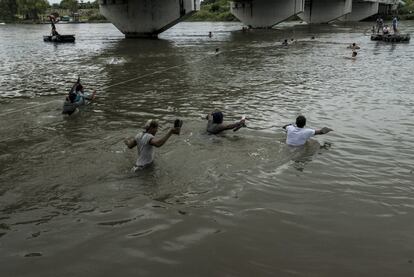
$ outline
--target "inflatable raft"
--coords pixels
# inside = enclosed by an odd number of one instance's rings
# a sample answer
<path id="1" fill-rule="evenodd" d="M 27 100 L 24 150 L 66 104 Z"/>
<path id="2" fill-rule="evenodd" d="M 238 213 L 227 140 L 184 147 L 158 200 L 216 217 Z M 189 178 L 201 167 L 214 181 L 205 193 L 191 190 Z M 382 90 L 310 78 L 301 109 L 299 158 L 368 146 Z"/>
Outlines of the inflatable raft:
<path id="1" fill-rule="evenodd" d="M 47 36 L 43 36 L 43 40 L 46 42 L 52 42 L 67 43 L 71 43 L 75 42 L 75 35 L 61 35 L 53 36 L 49 35 Z"/>
<path id="2" fill-rule="evenodd" d="M 371 40 L 376 41 L 395 42 L 409 42 L 410 40 L 410 34 L 372 34 L 371 36 Z"/>

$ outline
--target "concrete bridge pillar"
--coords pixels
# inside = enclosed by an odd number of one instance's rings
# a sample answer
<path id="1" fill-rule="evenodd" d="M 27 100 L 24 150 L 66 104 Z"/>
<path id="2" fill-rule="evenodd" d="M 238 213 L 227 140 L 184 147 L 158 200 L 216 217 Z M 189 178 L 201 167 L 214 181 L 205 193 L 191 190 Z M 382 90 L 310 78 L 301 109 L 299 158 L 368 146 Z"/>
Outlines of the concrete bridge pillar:
<path id="1" fill-rule="evenodd" d="M 238 0 L 230 2 L 231 13 L 239 19 L 243 23 L 254 28 L 270 28 L 275 25 L 298 13 L 303 12 L 305 0 L 279 0 L 275 1 L 263 0 Z"/>
<path id="2" fill-rule="evenodd" d="M 378 13 L 379 8 L 379 4 L 377 0 L 367 1 L 369 0 L 353 0 L 352 5 L 352 12 L 340 18 L 341 21 L 345 21 L 354 22 L 362 20 Z"/>
<path id="3" fill-rule="evenodd" d="M 299 15 L 300 18 L 308 23 L 317 23 L 315 24 L 324 23 L 328 23 L 345 15 L 351 13 L 352 9 L 352 0 L 305 0 L 305 11 Z"/>
<path id="4" fill-rule="evenodd" d="M 378 13 L 382 15 L 395 13 L 395 12 L 398 7 L 399 0 L 378 0 L 379 2 L 379 8 Z"/>
<path id="5" fill-rule="evenodd" d="M 99 0 L 101 14 L 105 16 L 110 21 L 128 38 L 133 37 L 155 37 L 162 32 L 188 17 L 200 8 L 200 0 Z"/>

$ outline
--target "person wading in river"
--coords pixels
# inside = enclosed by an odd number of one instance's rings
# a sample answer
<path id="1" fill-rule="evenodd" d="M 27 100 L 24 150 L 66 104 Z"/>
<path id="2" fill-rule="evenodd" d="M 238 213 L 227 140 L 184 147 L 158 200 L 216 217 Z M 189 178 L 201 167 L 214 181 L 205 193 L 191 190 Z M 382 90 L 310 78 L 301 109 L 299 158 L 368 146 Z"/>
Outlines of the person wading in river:
<path id="1" fill-rule="evenodd" d="M 157 138 L 155 136 L 158 130 L 158 121 L 152 119 L 148 120 L 144 127 L 144 131 L 136 135 L 135 138 L 128 138 L 124 140 L 124 142 L 130 150 L 136 146 L 137 146 L 138 150 L 138 158 L 134 167 L 133 168 L 133 172 L 147 167 L 153 163 L 154 157 L 154 146 L 158 148 L 164 145 L 173 133 L 174 134 L 179 135 L 181 126 L 175 127 L 170 129 L 163 137 Z"/>
<path id="2" fill-rule="evenodd" d="M 233 129 L 233 131 L 238 131 L 241 127 L 245 127 L 245 120 L 243 117 L 240 121 L 233 123 L 224 123 L 223 120 L 224 117 L 222 112 L 218 111 L 206 115 L 206 119 L 208 120 L 207 127 L 207 132 L 211 134 L 217 134 L 222 132 L 223 131 Z"/>
<path id="3" fill-rule="evenodd" d="M 301 115 L 296 118 L 296 126 L 292 124 L 288 124 L 282 127 L 287 131 L 287 136 L 286 143 L 291 146 L 301 146 L 305 144 L 308 140 L 309 139 L 315 135 L 319 135 L 326 134 L 333 130 L 329 128 L 325 127 L 319 130 L 317 130 L 309 128 L 304 128 L 306 124 L 306 118 Z"/>
<path id="4" fill-rule="evenodd" d="M 96 96 L 96 92 L 94 89 L 92 93 L 85 93 L 83 87 L 80 82 L 80 78 L 79 76 L 77 82 L 73 85 L 68 94 L 64 102 L 62 114 L 64 114 L 71 115 L 77 111 L 79 107 L 89 103 L 94 100 L 95 100 Z"/>

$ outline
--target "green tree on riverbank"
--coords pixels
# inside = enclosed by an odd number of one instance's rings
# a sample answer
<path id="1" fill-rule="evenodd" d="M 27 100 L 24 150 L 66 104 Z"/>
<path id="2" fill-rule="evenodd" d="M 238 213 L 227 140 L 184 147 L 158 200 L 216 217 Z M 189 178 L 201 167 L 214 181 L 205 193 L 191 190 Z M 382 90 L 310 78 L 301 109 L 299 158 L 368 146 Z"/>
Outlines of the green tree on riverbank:
<path id="1" fill-rule="evenodd" d="M 399 9 L 399 13 L 404 14 L 413 14 L 414 12 L 414 0 L 404 0 L 405 4 L 400 6 Z"/>
<path id="2" fill-rule="evenodd" d="M 0 21 L 12 22 L 15 21 L 18 7 L 17 4 L 16 0 L 0 0 Z"/>
<path id="3" fill-rule="evenodd" d="M 238 20 L 230 13 L 230 0 L 204 0 L 201 4 L 200 11 L 193 15 L 190 20 L 199 21 L 234 21 Z"/>
<path id="4" fill-rule="evenodd" d="M 24 17 L 24 19 L 29 20 L 36 20 L 38 19 L 40 14 L 43 14 L 50 5 L 49 5 L 48 1 L 44 0 L 17 0 L 18 9 L 18 13 Z"/>
<path id="5" fill-rule="evenodd" d="M 78 12 L 79 6 L 79 4 L 77 0 L 62 0 L 60 3 L 60 8 L 62 9 L 66 9 L 70 11 L 72 15 L 77 12 Z"/>

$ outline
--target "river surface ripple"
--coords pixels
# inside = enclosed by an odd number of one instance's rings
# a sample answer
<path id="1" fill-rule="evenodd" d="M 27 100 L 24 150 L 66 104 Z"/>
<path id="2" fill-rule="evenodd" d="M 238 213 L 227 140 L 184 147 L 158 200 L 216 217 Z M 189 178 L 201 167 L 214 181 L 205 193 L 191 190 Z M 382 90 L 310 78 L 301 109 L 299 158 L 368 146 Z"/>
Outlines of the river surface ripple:
<path id="1" fill-rule="evenodd" d="M 388 44 L 370 41 L 368 34 L 372 24 L 307 26 L 296 22 L 282 25 L 272 30 L 254 30 L 243 33 L 239 23 L 182 23 L 162 34 L 158 40 L 127 40 L 110 24 L 62 24 L 57 26 L 60 33 L 75 33 L 78 40 L 73 44 L 51 44 L 42 42 L 42 35 L 49 33 L 49 25 L 1 25 L 0 31 L 0 276 L 358 276 L 414 276 L 414 143 L 413 44 Z M 125 148 L 121 138 L 137 134 L 148 117 L 160 120 L 160 135 L 177 116 L 185 121 L 182 133 L 157 150 L 155 166 L 138 174 L 129 172 L 136 158 L 136 152 Z M 299 113 L 307 116 L 309 128 L 330 126 L 335 131 L 315 138 L 303 149 L 290 150 L 284 143 L 285 135 L 280 127 L 294 120 Z M 60 115 L 63 97 L 79 75 L 87 89 L 98 89 L 97 101 L 69 119 Z M 224 110 L 226 120 L 235 120 L 246 114 L 249 128 L 219 136 L 205 134 L 205 114 L 214 109 Z M 362 46 L 356 60 L 347 59 L 351 54 L 347 47 L 352 41 Z M 414 33 L 414 22 L 407 21 L 400 24 L 402 32 Z M 284 38 L 295 40 L 288 48 L 280 46 Z"/>

